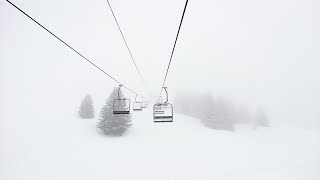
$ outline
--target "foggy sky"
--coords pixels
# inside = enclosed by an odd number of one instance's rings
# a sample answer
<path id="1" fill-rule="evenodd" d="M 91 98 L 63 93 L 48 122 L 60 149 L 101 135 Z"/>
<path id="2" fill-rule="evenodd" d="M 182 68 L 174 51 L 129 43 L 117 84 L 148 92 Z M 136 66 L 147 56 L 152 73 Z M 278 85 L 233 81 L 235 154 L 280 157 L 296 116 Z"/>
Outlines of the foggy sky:
<path id="1" fill-rule="evenodd" d="M 167 80 L 170 101 L 174 100 L 174 96 L 178 91 L 201 92 L 211 92 L 216 97 L 224 96 L 231 99 L 237 104 L 244 104 L 253 110 L 258 106 L 264 107 L 273 124 L 296 126 L 320 129 L 320 1 L 313 0 L 278 0 L 260 1 L 248 0 L 240 1 L 232 0 L 200 1 L 190 0 Z M 140 0 L 110 0 L 145 82 L 146 91 L 140 80 L 105 1 L 101 0 L 90 1 L 80 0 L 75 1 L 51 0 L 11 0 L 15 4 L 112 75 L 131 88 L 143 94 L 158 95 L 160 90 L 185 1 L 181 0 L 164 0 L 160 1 Z M 48 106 L 52 112 L 68 111 L 76 106 L 85 93 L 91 93 L 98 105 L 104 102 L 112 88 L 117 84 L 90 65 L 12 7 L 6 1 L 0 0 L 0 118 L 8 118 L 14 113 L 37 111 L 50 112 L 43 107 Z M 126 91 L 127 96 L 135 97 Z"/>

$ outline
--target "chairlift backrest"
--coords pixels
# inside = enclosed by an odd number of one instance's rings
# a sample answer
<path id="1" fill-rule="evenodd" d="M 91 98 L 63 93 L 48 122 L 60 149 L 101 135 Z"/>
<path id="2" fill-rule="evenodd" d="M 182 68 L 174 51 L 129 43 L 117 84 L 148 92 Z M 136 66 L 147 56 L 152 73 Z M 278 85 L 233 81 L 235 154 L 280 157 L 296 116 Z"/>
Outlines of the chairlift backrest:
<path id="1" fill-rule="evenodd" d="M 118 94 L 118 98 L 114 100 L 113 105 L 113 114 L 130 114 L 130 100 L 126 98 L 121 98 L 120 95 L 120 89 L 122 85 L 119 85 Z"/>
<path id="2" fill-rule="evenodd" d="M 141 111 L 142 109 L 142 102 L 138 101 L 137 99 L 138 95 L 136 93 L 135 102 L 133 104 L 133 110 L 136 111 Z"/>
<path id="3" fill-rule="evenodd" d="M 169 103 L 156 103 L 153 108 L 154 122 L 173 122 L 173 106 Z"/>
<path id="4" fill-rule="evenodd" d="M 133 110 L 136 111 L 141 111 L 142 110 L 141 103 L 139 102 L 134 102 L 133 105 Z"/>
<path id="5" fill-rule="evenodd" d="M 113 105 L 113 114 L 129 114 L 130 112 L 130 100 L 128 99 L 115 99 Z"/>
<path id="6" fill-rule="evenodd" d="M 167 101 L 163 102 L 162 101 L 161 95 L 159 99 L 161 101 L 153 106 L 153 110 L 154 122 L 173 122 L 173 108 L 172 104 L 168 103 L 168 94 L 166 88 L 167 87 L 163 87 L 164 90 L 165 88 L 166 96 L 166 100 Z"/>

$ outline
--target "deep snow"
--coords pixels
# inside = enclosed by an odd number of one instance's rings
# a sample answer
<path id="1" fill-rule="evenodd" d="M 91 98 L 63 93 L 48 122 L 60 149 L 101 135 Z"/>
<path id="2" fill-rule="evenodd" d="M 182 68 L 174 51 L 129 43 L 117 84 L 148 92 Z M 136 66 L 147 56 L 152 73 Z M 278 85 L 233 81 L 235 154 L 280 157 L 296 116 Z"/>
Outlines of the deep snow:
<path id="1" fill-rule="evenodd" d="M 176 179 L 191 180 L 209 180 L 213 179 L 226 180 L 232 179 L 259 180 L 267 179 L 316 180 L 320 179 L 320 133 L 299 129 L 265 128 L 254 131 L 249 128 L 242 128 L 235 132 L 219 131 L 206 128 L 196 119 L 175 113 L 174 123 L 153 123 L 151 107 L 141 112 L 133 112 L 133 126 L 124 137 L 107 137 L 100 134 L 95 127 L 99 117 L 92 119 L 80 119 L 73 114 L 61 114 L 51 118 L 43 115 L 30 119 L 23 119 L 21 115 L 13 115 L 10 121 L 2 121 L 3 126 L 0 138 L 0 179 L 5 180 L 51 180 L 55 179 L 64 180 L 86 180 L 90 179 L 117 180 L 132 179 L 141 180 L 172 180 Z"/>

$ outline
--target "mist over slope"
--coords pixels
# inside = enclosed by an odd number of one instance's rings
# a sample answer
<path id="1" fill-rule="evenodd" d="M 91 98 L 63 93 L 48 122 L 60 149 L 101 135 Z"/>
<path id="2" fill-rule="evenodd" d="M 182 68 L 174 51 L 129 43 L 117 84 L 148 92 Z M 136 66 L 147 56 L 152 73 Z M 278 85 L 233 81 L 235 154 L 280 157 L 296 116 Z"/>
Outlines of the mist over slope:
<path id="1" fill-rule="evenodd" d="M 123 137 L 108 137 L 101 134 L 96 127 L 99 117 L 100 109 L 116 83 L 66 47 L 3 0 L 0 5 L 0 180 L 56 180 L 87 179 L 144 180 L 182 179 L 187 180 L 254 180 L 261 179 L 320 180 L 320 123 L 319 118 L 320 94 L 319 55 L 320 35 L 320 1 L 309 0 L 227 1 L 190 1 L 166 84 L 169 91 L 169 102 L 173 103 L 174 95 L 183 89 L 196 94 L 207 92 L 217 96 L 227 97 L 250 108 L 262 105 L 270 117 L 273 127 L 253 129 L 247 126 L 236 127 L 234 132 L 208 129 L 198 119 L 175 113 L 173 123 L 153 123 L 151 107 L 141 112 L 133 113 L 133 125 Z M 42 1 L 38 0 L 21 1 L 11 0 L 18 6 L 122 83 L 139 93 L 153 97 L 159 94 L 180 17 L 184 0 L 151 1 L 147 0 L 123 1 L 112 1 L 113 7 L 146 83 L 141 82 L 115 24 L 111 12 L 107 10 L 106 1 L 69 0 Z M 85 93 L 90 93 L 94 99 L 96 119 L 86 120 L 77 118 L 78 106 Z M 125 90 L 125 95 L 133 101 L 135 95 Z"/>
<path id="2" fill-rule="evenodd" d="M 208 1 L 190 1 L 188 7 L 170 70 L 167 85 L 171 97 L 180 90 L 209 91 L 217 96 L 221 95 L 241 103 L 255 107 L 261 105 L 265 108 L 273 122 L 281 125 L 320 129 L 318 108 L 320 104 L 319 45 L 320 40 L 319 1 L 309 0 L 274 0 L 253 2 L 249 0 L 240 1 L 232 0 L 226 2 L 222 0 Z M 3 0 L 0 4 L 0 87 L 1 108 L 7 108 L 13 98 L 22 99 L 20 103 L 32 101 L 37 97 L 45 100 L 50 96 L 54 97 L 48 103 L 60 98 L 66 101 L 72 100 L 76 101 L 87 91 L 102 98 L 103 91 L 117 85 L 32 22 Z M 67 2 L 63 0 L 49 1 L 32 0 L 26 1 L 11 0 L 18 6 L 73 47 L 123 83 L 140 93 L 144 89 L 119 32 L 105 1 L 71 0 Z M 185 0 L 165 0 L 161 1 L 137 0 L 135 1 L 111 1 L 115 12 L 151 95 L 158 95 L 165 72 Z M 14 93 L 14 97 L 8 97 L 7 91 Z M 8 110 L 1 110 L 0 116 Z M 25 100 L 24 96 L 31 97 Z M 35 103 L 47 103 L 39 101 Z"/>
<path id="3" fill-rule="evenodd" d="M 32 179 L 121 179 L 208 179 L 280 179 L 304 179 L 315 180 L 319 178 L 320 157 L 318 153 L 320 149 L 320 134 L 317 132 L 293 129 L 261 128 L 255 131 L 242 129 L 235 132 L 213 130 L 203 126 L 198 119 L 178 114 L 175 115 L 173 123 L 153 123 L 151 107 L 144 111 L 133 113 L 133 127 L 122 137 L 108 137 L 101 134 L 96 128 L 97 119 L 80 119 L 71 113 L 63 113 L 50 116 L 42 115 L 31 117 L 16 115 L 2 121 L 2 129 L 0 142 L 1 154 L 0 173 L 1 179 L 7 180 Z"/>

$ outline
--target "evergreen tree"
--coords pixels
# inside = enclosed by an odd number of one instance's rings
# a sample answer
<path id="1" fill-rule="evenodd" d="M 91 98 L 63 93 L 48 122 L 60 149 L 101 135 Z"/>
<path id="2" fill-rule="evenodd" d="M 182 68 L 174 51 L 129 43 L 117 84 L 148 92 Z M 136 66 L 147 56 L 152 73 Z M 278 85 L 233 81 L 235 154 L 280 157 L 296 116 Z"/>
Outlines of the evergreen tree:
<path id="1" fill-rule="evenodd" d="M 180 93 L 176 96 L 175 103 L 175 107 L 177 107 L 177 112 L 190 116 L 200 119 L 204 125 L 210 128 L 217 129 L 233 131 L 234 129 L 234 125 L 236 116 L 236 112 L 234 107 L 232 103 L 221 98 L 216 102 L 210 93 L 200 94 L 192 94 Z"/>
<path id="2" fill-rule="evenodd" d="M 91 119 L 95 117 L 94 112 L 93 101 L 90 95 L 88 94 L 87 94 L 81 103 L 80 108 L 78 113 L 80 118 L 85 119 Z"/>
<path id="3" fill-rule="evenodd" d="M 101 113 L 99 121 L 97 125 L 97 128 L 101 129 L 105 135 L 114 136 L 122 136 L 129 127 L 131 127 L 131 115 L 129 114 L 116 114 L 118 115 L 113 114 L 113 103 L 116 98 L 118 98 L 118 88 L 114 88 L 113 92 L 111 93 L 102 109 L 101 108 Z M 123 93 L 120 89 L 120 97 L 123 97 Z"/>
<path id="4" fill-rule="evenodd" d="M 242 124 L 248 124 L 252 122 L 252 119 L 247 108 L 248 107 L 246 107 L 242 105 L 243 106 L 239 106 L 236 111 L 235 123 Z"/>
<path id="5" fill-rule="evenodd" d="M 212 126 L 210 126 L 214 119 L 214 112 L 215 106 L 213 98 L 211 95 L 212 94 L 205 94 L 200 96 L 198 100 L 199 100 L 198 105 L 198 116 L 206 126 L 210 127 Z"/>
<path id="6" fill-rule="evenodd" d="M 258 108 L 255 114 L 253 125 L 254 125 L 254 128 L 259 127 L 257 126 L 269 127 L 270 125 L 269 119 L 268 119 L 266 114 L 262 108 L 260 108 L 262 107 Z"/>
<path id="7" fill-rule="evenodd" d="M 201 95 L 197 97 L 197 106 L 195 107 L 197 111 L 197 117 L 204 121 L 209 120 L 213 118 L 213 114 L 215 106 L 214 104 L 214 100 L 211 94 L 209 93 L 205 94 L 201 94 Z"/>
<path id="8" fill-rule="evenodd" d="M 234 129 L 234 109 L 232 104 L 220 98 L 220 99 L 216 100 L 218 101 L 214 104 L 214 108 L 210 114 L 209 118 L 205 121 L 204 122 L 206 126 L 215 129 L 226 130 L 233 131 Z"/>
<path id="9" fill-rule="evenodd" d="M 183 93 L 184 92 L 180 92 L 176 94 L 174 101 L 175 112 L 182 113 L 182 114 L 186 114 L 188 112 L 189 108 L 190 100 L 188 98 L 187 94 Z"/>

